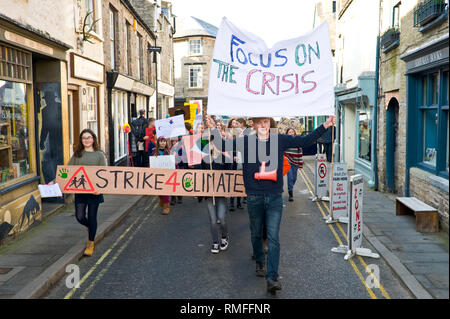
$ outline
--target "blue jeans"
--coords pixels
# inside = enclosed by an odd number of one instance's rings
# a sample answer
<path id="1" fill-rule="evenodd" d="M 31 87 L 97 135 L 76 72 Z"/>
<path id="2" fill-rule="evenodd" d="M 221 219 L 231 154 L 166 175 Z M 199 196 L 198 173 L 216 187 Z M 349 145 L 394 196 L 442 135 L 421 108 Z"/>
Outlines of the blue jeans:
<path id="1" fill-rule="evenodd" d="M 298 166 L 294 165 L 291 165 L 291 167 L 288 173 L 287 172 L 288 190 L 290 192 L 294 191 L 293 190 L 294 184 L 296 183 L 297 177 Z"/>
<path id="2" fill-rule="evenodd" d="M 264 195 L 247 195 L 247 206 L 250 222 L 251 240 L 253 248 L 253 253 L 256 262 L 263 263 L 265 262 L 265 255 L 263 247 L 263 225 L 265 219 L 268 243 L 267 268 L 266 279 L 272 278 L 277 280 L 280 254 L 279 231 L 283 207 L 281 194 L 266 194 Z"/>
<path id="3" fill-rule="evenodd" d="M 212 235 L 213 243 L 220 243 L 219 234 L 222 238 L 226 238 L 228 235 L 228 230 L 226 221 L 226 217 L 227 207 L 226 198 L 222 197 L 215 197 L 215 205 L 214 207 L 212 198 L 207 198 L 207 208 L 209 213 L 211 234 Z M 220 222 L 220 224 L 217 224 L 218 219 Z"/>

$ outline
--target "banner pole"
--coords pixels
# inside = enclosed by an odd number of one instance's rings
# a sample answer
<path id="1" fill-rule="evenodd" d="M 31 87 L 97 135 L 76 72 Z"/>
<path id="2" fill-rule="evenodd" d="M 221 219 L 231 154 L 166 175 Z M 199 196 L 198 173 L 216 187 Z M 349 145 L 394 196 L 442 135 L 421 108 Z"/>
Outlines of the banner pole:
<path id="1" fill-rule="evenodd" d="M 208 137 L 209 141 L 208 142 L 209 154 L 210 170 L 212 174 L 212 157 L 211 150 L 212 152 L 211 141 L 211 130 L 212 129 L 208 128 Z M 214 182 L 212 188 L 213 192 L 213 205 L 215 206 L 214 186 Z"/>
<path id="2" fill-rule="evenodd" d="M 333 123 L 331 127 L 332 129 L 332 141 L 331 145 L 332 149 L 331 156 L 331 166 L 330 170 L 331 172 L 331 176 L 330 189 L 329 200 L 330 198 L 329 204 L 330 202 L 330 216 L 332 221 L 334 219 L 332 207 L 332 190 L 333 172 L 334 153 L 334 131 L 334 125 Z"/>

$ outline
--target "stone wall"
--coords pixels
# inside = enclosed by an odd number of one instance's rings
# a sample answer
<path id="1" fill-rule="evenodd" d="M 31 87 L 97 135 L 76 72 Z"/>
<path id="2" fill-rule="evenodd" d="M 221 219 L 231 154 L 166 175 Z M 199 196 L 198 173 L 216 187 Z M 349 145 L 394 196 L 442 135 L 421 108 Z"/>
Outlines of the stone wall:
<path id="1" fill-rule="evenodd" d="M 377 137 L 378 151 L 378 185 L 380 191 L 386 191 L 386 107 L 389 101 L 384 98 L 394 91 L 398 91 L 399 113 L 397 150 L 398 154 L 395 166 L 395 193 L 400 196 L 404 196 L 405 192 L 406 152 L 406 126 L 407 112 L 406 83 L 406 63 L 399 57 L 407 52 L 441 37 L 448 32 L 448 20 L 442 24 L 423 33 L 419 32 L 417 27 L 414 27 L 414 5 L 411 10 L 405 13 L 401 19 L 400 28 L 400 43 L 398 47 L 384 54 L 380 51 L 380 77 L 378 119 L 378 130 Z M 415 197 L 432 206 L 439 209 L 439 216 L 442 229 L 448 232 L 448 181 L 415 168 L 410 168 L 410 196 Z M 446 182 L 447 186 L 443 188 L 435 187 Z"/>

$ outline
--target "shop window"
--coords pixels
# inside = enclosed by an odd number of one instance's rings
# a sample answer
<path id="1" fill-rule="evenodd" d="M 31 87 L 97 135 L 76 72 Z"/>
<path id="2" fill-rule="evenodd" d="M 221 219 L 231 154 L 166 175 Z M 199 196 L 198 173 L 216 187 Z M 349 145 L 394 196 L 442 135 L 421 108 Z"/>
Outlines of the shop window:
<path id="1" fill-rule="evenodd" d="M 27 99 L 27 84 L 0 80 L 0 185 L 31 173 L 30 168 L 29 131 L 29 107 Z"/>
<path id="2" fill-rule="evenodd" d="M 423 162 L 432 166 L 436 166 L 437 147 L 437 109 L 425 109 L 422 111 L 423 127 Z"/>
<path id="3" fill-rule="evenodd" d="M 113 113 L 113 121 L 115 129 L 114 132 L 114 151 L 115 161 L 120 159 L 127 154 L 128 143 L 127 136 L 123 129 L 125 124 L 128 122 L 127 101 L 127 93 L 118 91 L 113 91 L 112 95 L 113 107 L 112 105 Z"/>
<path id="4" fill-rule="evenodd" d="M 189 88 L 202 88 L 202 67 L 200 66 L 190 66 L 189 69 Z"/>
<path id="5" fill-rule="evenodd" d="M 359 111 L 358 138 L 358 157 L 362 159 L 366 160 L 370 162 L 371 160 L 371 127 L 370 122 L 371 124 L 370 113 L 367 111 Z"/>
<path id="6" fill-rule="evenodd" d="M 15 49 L 6 46 L 0 45 L 0 76 L 3 77 L 18 79 L 18 80 L 31 81 L 31 54 Z"/>
<path id="7" fill-rule="evenodd" d="M 189 41 L 189 55 L 198 55 L 202 54 L 202 50 L 201 39 L 192 39 L 190 40 Z"/>
<path id="8" fill-rule="evenodd" d="M 87 124 L 88 128 L 92 130 L 97 136 L 98 137 L 99 136 L 98 131 L 97 115 L 98 111 L 98 88 L 93 86 L 87 86 Z"/>
<path id="9" fill-rule="evenodd" d="M 448 69 L 443 69 L 423 74 L 419 77 L 418 86 L 418 126 L 418 131 L 417 138 L 418 152 L 417 163 L 420 167 L 433 173 L 448 178 L 449 148 L 449 133 L 448 129 L 449 125 L 448 110 Z"/>

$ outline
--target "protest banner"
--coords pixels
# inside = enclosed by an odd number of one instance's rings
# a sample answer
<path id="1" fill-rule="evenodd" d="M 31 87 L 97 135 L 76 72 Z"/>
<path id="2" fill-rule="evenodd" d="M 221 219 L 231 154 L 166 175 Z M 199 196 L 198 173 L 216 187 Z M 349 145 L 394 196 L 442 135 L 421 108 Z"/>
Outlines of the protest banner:
<path id="1" fill-rule="evenodd" d="M 66 193 L 86 193 L 117 194 L 150 195 L 197 196 L 210 196 L 241 197 L 246 196 L 242 171 L 234 170 L 201 170 L 167 169 L 132 167 L 106 166 L 58 166 L 56 181 L 60 186 L 61 192 Z"/>
<path id="2" fill-rule="evenodd" d="M 206 135 L 202 140 L 202 134 L 194 134 L 192 135 L 183 136 L 182 138 L 184 149 L 185 150 L 189 166 L 190 165 L 194 165 L 201 164 L 202 158 L 208 155 L 208 150 L 203 150 L 204 146 L 208 143 L 208 138 Z"/>
<path id="3" fill-rule="evenodd" d="M 281 41 L 269 49 L 263 40 L 247 31 L 240 29 L 231 23 L 227 18 L 223 18 L 215 42 L 209 81 L 208 104 L 208 113 L 218 115 L 263 117 L 272 116 L 307 116 L 330 115 L 334 114 L 334 104 L 333 71 L 328 24 L 324 22 L 311 32 L 297 38 Z"/>
<path id="4" fill-rule="evenodd" d="M 156 136 L 159 137 L 169 138 L 181 136 L 185 135 L 186 131 L 184 121 L 184 115 L 179 115 L 162 119 L 160 119 L 155 121 Z"/>
<path id="5" fill-rule="evenodd" d="M 193 128 L 194 132 L 199 132 L 199 126 L 202 122 L 203 118 L 202 105 L 202 100 L 191 100 L 190 103 L 195 105 L 194 119 L 193 124 Z"/>
<path id="6" fill-rule="evenodd" d="M 175 169 L 175 156 L 173 155 L 161 155 L 159 156 L 150 156 L 149 158 L 150 168 L 160 168 L 171 169 Z"/>

